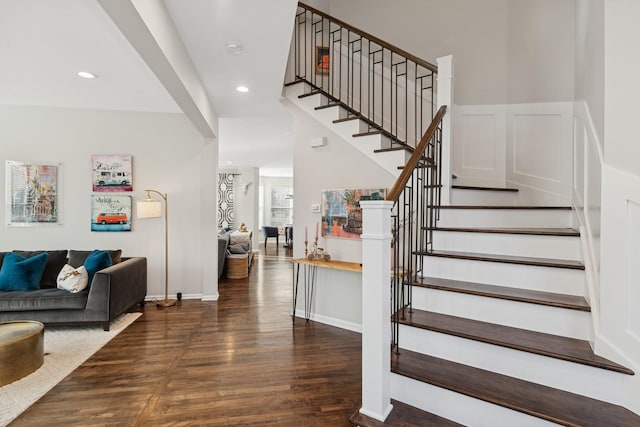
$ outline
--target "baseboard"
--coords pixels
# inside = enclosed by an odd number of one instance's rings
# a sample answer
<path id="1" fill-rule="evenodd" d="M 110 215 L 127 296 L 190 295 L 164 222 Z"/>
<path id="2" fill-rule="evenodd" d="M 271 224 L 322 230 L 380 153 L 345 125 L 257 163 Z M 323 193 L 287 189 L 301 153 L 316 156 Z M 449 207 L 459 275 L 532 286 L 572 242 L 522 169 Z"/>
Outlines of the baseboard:
<path id="1" fill-rule="evenodd" d="M 192 294 L 182 294 L 181 300 L 194 300 L 213 301 L 219 299 L 219 294 L 214 295 Z M 151 302 L 159 300 L 164 300 L 165 296 L 163 295 L 148 295 L 144 298 L 146 302 Z M 171 294 L 167 296 L 170 299 L 177 299 L 177 294 Z"/>
<path id="2" fill-rule="evenodd" d="M 358 333 L 362 333 L 362 325 L 350 322 L 335 318 L 312 313 L 310 317 L 310 320 L 332 326 Z M 304 310 L 296 310 L 295 314 L 297 318 L 295 322 L 305 322 L 305 315 Z"/>

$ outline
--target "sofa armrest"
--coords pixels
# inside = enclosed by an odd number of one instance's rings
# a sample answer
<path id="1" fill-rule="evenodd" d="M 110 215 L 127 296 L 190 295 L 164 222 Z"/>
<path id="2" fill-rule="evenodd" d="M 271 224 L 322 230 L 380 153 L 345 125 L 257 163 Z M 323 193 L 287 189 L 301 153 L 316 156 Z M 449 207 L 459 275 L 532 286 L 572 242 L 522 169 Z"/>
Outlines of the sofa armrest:
<path id="1" fill-rule="evenodd" d="M 92 313 L 96 313 L 111 320 L 134 305 L 144 301 L 147 291 L 147 259 L 143 257 L 130 257 L 119 263 L 99 271 L 95 274 L 90 287 L 87 301 L 86 310 Z"/>

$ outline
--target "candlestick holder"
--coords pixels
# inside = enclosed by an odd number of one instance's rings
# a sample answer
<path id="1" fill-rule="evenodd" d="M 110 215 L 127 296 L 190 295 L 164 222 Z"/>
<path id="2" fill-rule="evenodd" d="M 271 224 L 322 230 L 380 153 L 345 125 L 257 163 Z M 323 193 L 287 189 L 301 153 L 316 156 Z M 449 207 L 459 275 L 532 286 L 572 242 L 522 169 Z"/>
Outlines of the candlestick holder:
<path id="1" fill-rule="evenodd" d="M 308 254 L 308 242 L 306 239 L 304 242 L 304 257 L 307 258 Z"/>

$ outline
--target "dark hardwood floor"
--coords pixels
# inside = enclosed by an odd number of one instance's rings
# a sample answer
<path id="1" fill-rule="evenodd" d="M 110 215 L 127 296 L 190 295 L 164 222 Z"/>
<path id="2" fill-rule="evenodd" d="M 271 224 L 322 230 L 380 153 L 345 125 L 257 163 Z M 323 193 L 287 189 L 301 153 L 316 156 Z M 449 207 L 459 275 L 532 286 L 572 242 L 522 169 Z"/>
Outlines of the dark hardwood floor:
<path id="1" fill-rule="evenodd" d="M 270 242 L 265 255 L 263 241 L 248 280 L 224 280 L 219 284 L 220 298 L 218 302 L 183 301 L 176 307 L 163 310 L 147 303 L 142 316 L 15 420 L 11 426 L 151 426 L 189 426 L 200 425 L 223 426 L 255 425 L 280 426 L 350 426 L 348 419 L 359 406 L 361 393 L 361 339 L 359 334 L 321 324 L 297 322 L 294 328 L 289 314 L 291 309 L 291 264 L 285 257 L 291 252 Z"/>

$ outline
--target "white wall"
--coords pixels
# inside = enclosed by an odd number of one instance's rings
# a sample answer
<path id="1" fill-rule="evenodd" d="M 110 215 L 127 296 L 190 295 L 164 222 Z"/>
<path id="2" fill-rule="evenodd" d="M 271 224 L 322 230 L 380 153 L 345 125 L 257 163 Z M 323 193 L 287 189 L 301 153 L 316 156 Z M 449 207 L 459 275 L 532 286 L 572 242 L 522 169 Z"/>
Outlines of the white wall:
<path id="1" fill-rule="evenodd" d="M 294 258 L 304 257 L 304 227 L 308 227 L 310 248 L 315 232 L 316 223 L 321 222 L 321 213 L 311 213 L 311 204 L 322 204 L 321 195 L 323 189 L 348 188 L 390 188 L 394 182 L 394 177 L 347 142 L 288 101 L 282 101 L 293 116 L 294 130 Z M 319 269 L 313 311 L 316 320 L 354 330 L 360 330 L 361 320 L 361 274 L 336 270 Z M 361 263 L 362 251 L 360 239 L 319 238 L 319 246 L 328 251 L 333 259 Z M 309 143 L 313 138 L 327 137 L 327 144 L 319 148 L 311 148 Z M 304 307 L 304 292 L 298 296 L 298 314 Z"/>
<path id="2" fill-rule="evenodd" d="M 432 63 L 438 57 L 452 54 L 456 60 L 455 104 L 464 105 L 572 101 L 574 89 L 574 0 L 402 0 L 391 2 L 380 0 L 331 0 L 330 14 L 345 21 Z"/>
<path id="3" fill-rule="evenodd" d="M 627 50 L 630 40 L 639 40 L 640 29 L 637 25 L 637 18 L 640 14 L 640 2 L 633 0 L 616 0 L 604 2 L 604 61 L 605 67 L 604 82 L 605 94 L 604 101 L 605 137 L 604 162 L 602 170 L 602 224 L 600 289 L 602 321 L 601 335 L 596 342 L 596 350 L 606 355 L 623 354 L 626 363 L 636 371 L 640 373 L 640 311 L 637 306 L 640 296 L 640 186 L 640 144 L 636 143 L 637 123 L 637 113 L 640 109 L 640 100 L 636 95 L 640 90 L 640 82 L 637 77 L 640 72 L 640 58 Z M 627 406 L 640 414 L 640 379 L 636 374 L 633 385 L 625 390 L 627 397 Z"/>
<path id="4" fill-rule="evenodd" d="M 604 6 L 604 0 L 576 0 L 575 71 L 575 100 L 586 102 L 590 111 L 598 139 L 604 144 Z"/>
<path id="5" fill-rule="evenodd" d="M 454 114 L 453 171 L 459 178 L 453 183 L 461 185 L 511 186 L 520 189 L 516 203 L 569 205 L 571 201 L 573 182 L 572 164 L 573 102 L 456 106 Z"/>
<path id="6" fill-rule="evenodd" d="M 209 260 L 217 259 L 217 245 L 213 244 L 216 235 L 215 204 L 207 202 L 216 198 L 215 185 L 205 181 L 209 170 L 215 171 L 217 147 L 214 141 L 205 141 L 182 114 L 143 113 L 39 107 L 0 106 L 0 141 L 0 160 L 61 163 L 63 168 L 62 189 L 62 226 L 15 228 L 0 226 L 0 250 L 23 249 L 123 249 L 123 256 L 144 256 L 148 258 L 148 296 L 164 296 L 164 219 L 133 220 L 131 232 L 98 233 L 90 231 L 91 154 L 130 154 L 133 158 L 134 212 L 136 199 L 144 198 L 145 187 L 168 193 L 169 205 L 169 239 L 169 293 L 182 292 L 185 298 L 202 296 L 217 297 L 217 268 Z M 0 188 L 4 188 L 4 172 L 0 177 Z"/>
<path id="7" fill-rule="evenodd" d="M 507 69 L 507 104 L 572 101 L 574 97 L 574 23 L 575 9 L 574 0 L 508 0 Z"/>
<path id="8" fill-rule="evenodd" d="M 350 24 L 401 48 L 418 57 L 435 64 L 436 58 L 452 54 L 456 61 L 455 104 L 500 104 L 506 101 L 507 59 L 507 0 L 408 0 L 390 1 L 380 0 L 330 0 L 330 14 Z"/>

